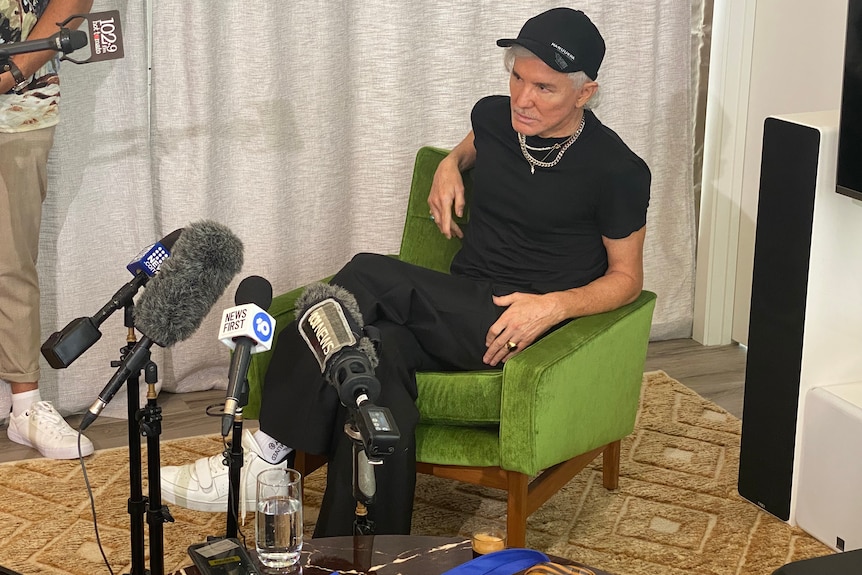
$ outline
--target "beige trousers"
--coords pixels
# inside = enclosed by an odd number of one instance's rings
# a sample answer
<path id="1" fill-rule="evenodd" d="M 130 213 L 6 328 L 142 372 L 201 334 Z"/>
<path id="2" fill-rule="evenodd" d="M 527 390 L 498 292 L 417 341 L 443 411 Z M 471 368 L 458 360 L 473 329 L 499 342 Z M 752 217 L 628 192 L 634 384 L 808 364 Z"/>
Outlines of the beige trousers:
<path id="1" fill-rule="evenodd" d="M 42 207 L 47 191 L 47 161 L 54 137 L 54 126 L 22 133 L 0 133 L 0 378 L 11 383 L 39 381 L 40 315 L 40 294 L 36 265 L 38 254 Z"/>

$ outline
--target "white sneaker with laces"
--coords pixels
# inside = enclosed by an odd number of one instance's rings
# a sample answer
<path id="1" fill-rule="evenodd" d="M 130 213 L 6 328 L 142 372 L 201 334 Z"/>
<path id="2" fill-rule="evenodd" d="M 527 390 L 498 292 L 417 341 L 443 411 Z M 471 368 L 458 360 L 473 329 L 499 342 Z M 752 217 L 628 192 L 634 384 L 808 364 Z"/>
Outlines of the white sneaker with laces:
<path id="1" fill-rule="evenodd" d="M 7 435 L 11 441 L 37 449 L 44 457 L 52 459 L 73 459 L 78 458 L 78 432 L 71 427 L 48 401 L 39 401 L 32 404 L 30 408 L 18 416 L 10 413 Z M 88 437 L 81 435 L 81 454 L 86 457 L 94 452 L 94 446 Z"/>
<path id="2" fill-rule="evenodd" d="M 197 511 L 214 512 L 227 512 L 229 481 L 229 467 L 223 463 L 224 455 L 220 453 L 182 466 L 166 466 L 161 468 L 161 494 L 163 501 Z M 244 509 L 255 509 L 256 491 L 256 477 L 262 470 L 287 467 L 286 460 L 276 464 L 272 464 L 262 458 L 260 449 L 250 430 L 244 430 L 242 439 L 243 455 L 243 465 L 240 471 L 240 511 L 244 516 Z"/>

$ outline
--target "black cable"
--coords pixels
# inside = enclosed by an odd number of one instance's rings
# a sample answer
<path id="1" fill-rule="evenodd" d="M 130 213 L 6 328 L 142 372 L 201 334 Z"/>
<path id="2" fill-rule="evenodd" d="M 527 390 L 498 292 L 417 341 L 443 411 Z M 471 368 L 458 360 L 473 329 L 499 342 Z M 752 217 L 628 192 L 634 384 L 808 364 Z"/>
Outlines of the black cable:
<path id="1" fill-rule="evenodd" d="M 91 511 L 93 518 L 93 523 L 95 534 L 97 544 L 105 564 L 110 574 L 115 575 L 107 558 L 103 548 L 98 527 L 94 498 L 87 472 L 84 457 L 82 453 L 81 440 L 82 434 L 79 429 L 77 442 L 78 452 L 78 456 L 82 471 L 85 484 L 90 502 Z"/>
<path id="2" fill-rule="evenodd" d="M 224 413 L 224 408 L 225 402 L 213 404 L 208 405 L 205 409 L 205 415 L 212 417 L 217 417 L 221 418 Z M 220 412 L 212 412 L 210 411 L 215 408 L 220 408 Z"/>
<path id="3" fill-rule="evenodd" d="M 96 541 L 101 555 L 110 575 L 115 575 L 108 560 L 101 541 L 98 524 L 94 498 L 91 485 L 89 481 L 81 445 L 82 432 L 78 429 L 78 439 L 77 443 L 78 451 L 78 456 L 90 504 Z M 216 417 L 222 417 L 224 402 L 216 404 L 212 404 L 206 407 L 205 412 L 207 416 Z M 244 547 L 248 548 L 247 538 L 240 525 L 239 518 L 235 511 L 229 507 L 229 512 L 234 512 L 234 518 L 237 526 L 237 530 Z M 223 439 L 223 444 L 224 448 L 223 455 L 227 461 L 230 456 L 230 443 Z M 218 413 L 211 413 L 210 410 L 218 407 L 222 410 Z M 239 485 L 233 485 L 233 489 L 239 489 Z"/>

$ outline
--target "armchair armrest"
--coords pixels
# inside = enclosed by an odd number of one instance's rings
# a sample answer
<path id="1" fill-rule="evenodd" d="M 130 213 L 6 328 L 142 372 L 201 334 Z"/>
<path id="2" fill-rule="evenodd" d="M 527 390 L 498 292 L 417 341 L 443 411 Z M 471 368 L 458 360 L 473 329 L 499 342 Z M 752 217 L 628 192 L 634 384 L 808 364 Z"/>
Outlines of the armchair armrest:
<path id="1" fill-rule="evenodd" d="M 626 436 L 632 431 L 638 407 L 642 377 L 656 295 L 644 290 L 637 300 L 617 310 L 576 319 L 530 346 L 506 362 L 504 369 L 500 422 L 501 468 L 533 475 L 550 466 Z"/>

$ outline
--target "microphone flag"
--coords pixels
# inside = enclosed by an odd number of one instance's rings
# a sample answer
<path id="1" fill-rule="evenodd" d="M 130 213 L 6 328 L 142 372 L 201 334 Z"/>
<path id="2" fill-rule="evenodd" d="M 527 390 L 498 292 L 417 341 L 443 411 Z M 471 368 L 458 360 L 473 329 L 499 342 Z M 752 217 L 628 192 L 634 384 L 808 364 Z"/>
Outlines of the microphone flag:
<path id="1" fill-rule="evenodd" d="M 72 58 L 67 55 L 60 59 L 77 64 L 82 64 L 124 58 L 123 33 L 118 9 L 108 11 L 96 12 L 85 14 L 74 14 L 61 23 L 61 26 L 77 18 L 81 18 L 87 20 L 87 32 L 83 33 L 89 41 L 90 49 L 90 57 L 82 60 Z"/>
<path id="2" fill-rule="evenodd" d="M 92 62 L 124 58 L 123 37 L 119 14 L 117 10 L 92 13 L 84 16 L 88 21 L 89 36 L 91 41 L 91 56 L 86 62 Z"/>
<path id="3" fill-rule="evenodd" d="M 298 323 L 301 335 L 312 352 L 320 367 L 322 373 L 326 371 L 327 363 L 337 352 L 346 347 L 351 347 L 357 345 L 357 339 L 353 332 L 342 307 L 338 301 L 332 298 L 327 298 L 309 307 L 301 317 Z"/>
<path id="4" fill-rule="evenodd" d="M 144 272 L 147 276 L 152 277 L 157 273 L 160 268 L 162 263 L 170 256 L 170 251 L 162 242 L 157 242 L 140 251 L 127 266 L 127 269 L 133 276 L 140 272 Z"/>
<path id="5" fill-rule="evenodd" d="M 236 349 L 237 343 L 236 338 L 246 337 L 254 341 L 255 345 L 249 349 L 252 354 L 268 351 L 272 348 L 275 320 L 267 312 L 254 303 L 250 303 L 226 309 L 223 314 L 218 338 L 232 350 Z"/>

